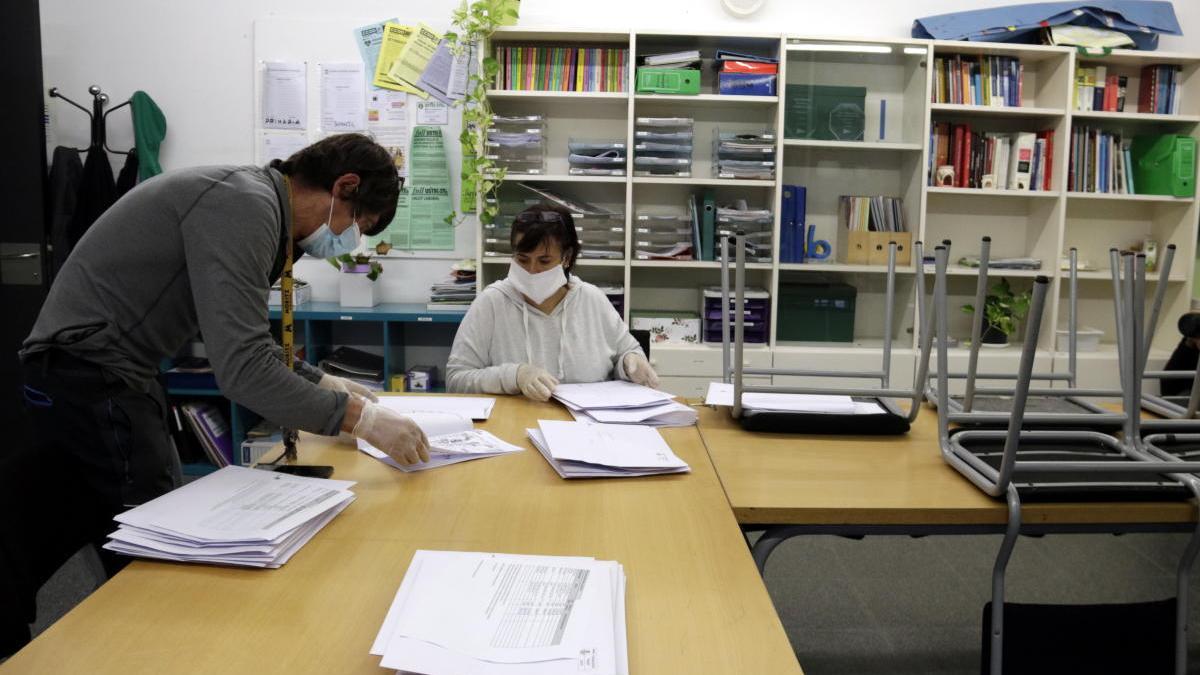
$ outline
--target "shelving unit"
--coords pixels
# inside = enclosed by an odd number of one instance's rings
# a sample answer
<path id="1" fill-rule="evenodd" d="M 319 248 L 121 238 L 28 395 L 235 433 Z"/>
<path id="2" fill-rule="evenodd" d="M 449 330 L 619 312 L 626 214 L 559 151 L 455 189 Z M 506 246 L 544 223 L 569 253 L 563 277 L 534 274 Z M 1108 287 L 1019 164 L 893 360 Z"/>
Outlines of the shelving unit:
<path id="1" fill-rule="evenodd" d="M 1200 55 L 1115 50 L 1104 56 L 1082 56 L 1067 47 L 912 40 L 837 39 L 765 34 L 691 34 L 663 31 L 574 33 L 523 28 L 497 30 L 492 44 L 575 44 L 628 47 L 632 66 L 639 55 L 698 48 L 707 60 L 719 48 L 780 57 L 778 96 L 723 96 L 716 92 L 714 70 L 705 62 L 698 96 L 636 94 L 630 81 L 626 93 L 493 92 L 492 107 L 505 114 L 536 110 L 548 116 L 547 176 L 509 176 L 509 181 L 531 181 L 625 213 L 626 256 L 620 260 L 579 260 L 578 274 L 588 280 L 624 284 L 626 312 L 647 309 L 698 311 L 702 287 L 719 285 L 718 263 L 637 260 L 632 254 L 632 224 L 638 210 L 682 212 L 687 194 L 713 187 L 719 203 L 741 197 L 775 211 L 773 262 L 748 264 L 747 283 L 771 291 L 771 315 L 777 317 L 780 284 L 818 279 L 853 284 L 858 290 L 854 339 L 848 343 L 794 343 L 779 339 L 774 320 L 769 345 L 747 347 L 748 361 L 782 367 L 854 367 L 881 354 L 884 266 L 837 263 L 778 263 L 779 200 L 783 184 L 807 187 L 807 221 L 838 251 L 837 197 L 847 194 L 883 194 L 902 198 L 904 223 L 929 251 L 944 239 L 952 240 L 952 261 L 977 253 L 981 236 L 991 236 L 993 257 L 1037 257 L 1044 262 L 1041 270 L 990 270 L 990 278 L 1006 277 L 1018 289 L 1030 287 L 1037 274 L 1052 278 L 1051 298 L 1043 319 L 1038 368 L 1059 367 L 1066 357 L 1054 351 L 1055 328 L 1066 321 L 1066 275 L 1058 261 L 1073 246 L 1095 269 L 1080 273 L 1080 323 L 1106 331 L 1101 350 L 1085 357 L 1115 382 L 1115 352 L 1107 251 L 1152 237 L 1161 250 L 1173 243 L 1178 248 L 1154 348 L 1163 359 L 1175 342 L 1174 322 L 1192 298 L 1199 209 L 1195 198 L 1067 192 L 1071 127 L 1076 123 L 1118 128 L 1130 133 L 1183 133 L 1199 138 L 1200 116 L 1074 111 L 1073 93 L 1076 69 L 1101 63 L 1123 74 L 1137 74 L 1145 64 L 1173 63 L 1182 66 L 1183 112 L 1200 109 Z M 935 122 L 967 123 L 984 132 L 1055 131 L 1050 190 L 1030 191 L 937 187 L 928 184 L 929 132 Z M 692 177 L 631 176 L 592 178 L 565 175 L 565 143 L 570 136 L 625 138 L 631 148 L 635 117 L 654 115 L 688 116 L 696 119 Z M 1016 57 L 1024 68 L 1021 106 L 999 107 L 931 103 L 933 58 L 955 54 Z M 861 141 L 786 139 L 782 129 L 787 87 L 801 84 L 866 86 L 864 137 Z M 712 177 L 711 136 L 716 126 L 776 130 L 776 177 L 774 181 L 721 179 Z M 719 370 L 720 354 L 714 345 L 654 345 L 651 356 L 667 388 L 691 394 Z M 898 382 L 912 373 L 916 264 L 898 267 L 896 315 L 893 327 L 893 376 Z M 950 307 L 973 302 L 977 270 L 955 264 L 950 268 Z M 985 351 L 982 359 L 994 369 L 1014 369 L 1017 349 Z M 484 284 L 503 276 L 507 258 L 482 257 L 481 276 Z M 969 335 L 969 316 L 954 309 L 950 329 L 961 340 Z M 1129 82 L 1126 109 L 1136 111 L 1137 83 Z M 1152 292 L 1160 274 L 1150 272 Z"/>

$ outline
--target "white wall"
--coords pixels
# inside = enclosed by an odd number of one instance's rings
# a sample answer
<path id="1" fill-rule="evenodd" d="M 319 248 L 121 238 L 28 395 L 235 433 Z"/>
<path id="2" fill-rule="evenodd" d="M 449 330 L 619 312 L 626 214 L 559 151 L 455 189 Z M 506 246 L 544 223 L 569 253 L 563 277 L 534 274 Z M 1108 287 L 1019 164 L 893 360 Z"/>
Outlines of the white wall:
<path id="1" fill-rule="evenodd" d="M 56 86 L 83 104 L 89 84 L 98 84 L 117 101 L 125 100 L 135 89 L 145 90 L 158 102 L 169 122 L 161 157 L 165 168 L 204 164 L 252 161 L 253 22 L 262 17 L 334 18 L 342 25 L 346 17 L 419 19 L 443 29 L 457 0 L 386 2 L 379 0 L 206 0 L 197 3 L 174 0 L 43 0 L 41 4 L 45 86 Z M 522 26 L 585 26 L 599 28 L 786 32 L 795 34 L 894 37 L 908 36 L 913 17 L 1000 5 L 999 0 L 841 0 L 833 3 L 810 0 L 772 0 L 753 18 L 741 21 L 724 13 L 718 0 L 523 0 Z M 427 282 L 445 273 L 447 261 L 405 261 L 390 265 L 384 276 L 386 301 L 423 301 L 428 295 Z M 50 102 L 52 142 L 86 147 L 88 130 L 82 115 L 59 101 Z M 1159 48 L 1166 50 L 1200 52 L 1200 1 L 1180 0 L 1174 4 L 1186 37 L 1163 37 Z M 327 266 L 307 265 L 300 272 L 317 284 L 318 297 L 332 298 L 336 272 Z M 109 147 L 126 148 L 132 146 L 132 133 L 122 112 L 113 114 Z"/>

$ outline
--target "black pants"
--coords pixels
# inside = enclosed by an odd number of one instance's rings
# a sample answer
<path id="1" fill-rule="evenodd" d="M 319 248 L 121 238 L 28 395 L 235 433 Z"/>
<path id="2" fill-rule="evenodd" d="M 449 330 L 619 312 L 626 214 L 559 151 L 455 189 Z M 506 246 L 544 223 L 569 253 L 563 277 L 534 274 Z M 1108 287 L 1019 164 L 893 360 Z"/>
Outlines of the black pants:
<path id="1" fill-rule="evenodd" d="M 95 366 L 57 351 L 36 356 L 24 366 L 26 407 L 35 438 L 32 448 L 11 448 L 0 460 L 0 657 L 14 652 L 29 640 L 28 624 L 36 620 L 36 592 L 62 564 L 84 545 L 101 544 L 116 525 L 111 519 L 127 507 L 145 502 L 176 487 L 180 481 L 179 459 L 168 432 L 166 402 L 160 386 L 153 382 L 149 393 L 138 392 Z M 125 563 L 120 558 L 103 551 L 101 557 L 110 576 Z"/>

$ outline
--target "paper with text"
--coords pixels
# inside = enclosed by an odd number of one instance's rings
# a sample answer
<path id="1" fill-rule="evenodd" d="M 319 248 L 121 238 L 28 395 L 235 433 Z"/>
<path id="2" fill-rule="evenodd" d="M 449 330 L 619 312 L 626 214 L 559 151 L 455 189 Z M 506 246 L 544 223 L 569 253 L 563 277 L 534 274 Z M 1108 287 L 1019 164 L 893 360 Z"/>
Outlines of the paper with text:
<path id="1" fill-rule="evenodd" d="M 307 128 L 307 65 L 303 62 L 265 62 L 263 71 L 260 126 L 267 129 L 284 129 L 303 130 Z"/>

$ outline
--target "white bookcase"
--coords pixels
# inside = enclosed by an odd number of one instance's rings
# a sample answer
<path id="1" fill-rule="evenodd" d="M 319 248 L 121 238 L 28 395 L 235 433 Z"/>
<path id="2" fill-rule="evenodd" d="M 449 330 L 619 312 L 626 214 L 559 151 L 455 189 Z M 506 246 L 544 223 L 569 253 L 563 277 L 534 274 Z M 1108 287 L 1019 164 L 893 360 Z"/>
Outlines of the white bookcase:
<path id="1" fill-rule="evenodd" d="M 578 276 L 594 283 L 621 283 L 625 289 L 625 311 L 651 309 L 698 311 L 703 287 L 719 284 L 718 263 L 632 260 L 634 219 L 638 212 L 684 211 L 685 197 L 706 186 L 715 189 L 718 203 L 738 197 L 776 212 L 773 263 L 748 263 L 747 284 L 767 288 L 772 296 L 772 333 L 768 345 L 747 347 L 747 361 L 760 366 L 862 369 L 863 360 L 881 359 L 885 267 L 836 262 L 838 196 L 850 194 L 884 194 L 902 197 L 906 226 L 930 250 L 944 239 L 952 240 L 952 260 L 978 253 L 980 238 L 991 236 L 993 256 L 1033 256 L 1043 260 L 1041 271 L 990 271 L 992 280 L 1004 276 L 1017 288 L 1028 288 L 1039 273 L 1052 279 L 1052 299 L 1043 318 L 1038 369 L 1066 369 L 1066 354 L 1055 351 L 1055 328 L 1066 323 L 1068 283 L 1059 261 L 1072 246 L 1096 268 L 1079 274 L 1079 324 L 1105 331 L 1100 351 L 1080 355 L 1080 372 L 1092 385 L 1116 385 L 1115 351 L 1107 250 L 1148 239 L 1178 247 L 1170 280 L 1150 273 L 1151 285 L 1170 284 L 1154 343 L 1154 360 L 1164 361 L 1177 340 L 1174 320 L 1188 308 L 1193 292 L 1198 212 L 1195 198 L 1067 192 L 1071 127 L 1078 122 L 1127 134 L 1175 132 L 1200 137 L 1200 55 L 1116 50 L 1106 55 L 1082 56 L 1069 48 L 899 39 L 835 39 L 773 34 L 700 34 L 665 31 L 574 31 L 513 28 L 496 31 L 485 55 L 497 45 L 603 46 L 629 48 L 630 78 L 624 93 L 492 91 L 489 100 L 500 114 L 542 113 L 547 119 L 546 175 L 509 175 L 509 181 L 528 181 L 625 213 L 625 259 L 578 261 Z M 936 122 L 970 123 L 973 129 L 1001 132 L 1055 130 L 1051 190 L 1027 191 L 934 187 L 927 180 L 930 128 Z M 692 177 L 633 177 L 632 158 L 623 177 L 568 176 L 566 144 L 569 138 L 623 138 L 632 149 L 634 121 L 638 116 L 684 116 L 696 119 Z M 707 61 L 718 48 L 780 57 L 779 96 L 723 96 L 716 93 L 715 74 L 706 61 L 699 96 L 635 94 L 633 81 L 638 55 L 698 48 Z M 777 339 L 779 285 L 817 279 L 848 283 L 858 289 L 853 343 L 794 343 Z M 1017 57 L 1025 69 L 1021 107 L 991 107 L 932 103 L 933 58 L 955 54 Z M 801 84 L 866 86 L 865 136 L 862 142 L 784 139 L 785 87 Z M 1099 65 L 1128 78 L 1126 109 L 1136 111 L 1140 68 L 1152 64 L 1176 64 L 1182 67 L 1180 115 L 1074 111 L 1075 69 Z M 775 181 L 713 179 L 711 137 L 716 127 L 740 130 L 774 129 L 778 139 Z M 786 183 L 807 187 L 807 220 L 835 249 L 829 263 L 778 263 L 780 189 Z M 719 345 L 653 345 L 651 358 L 669 391 L 696 396 L 720 370 Z M 914 358 L 915 265 L 899 268 L 893 336 L 893 377 L 899 382 L 911 376 Z M 951 335 L 968 338 L 970 317 L 956 308 L 973 300 L 976 270 L 952 266 L 950 274 Z M 483 284 L 504 276 L 509 258 L 485 255 L 483 229 L 477 247 Z M 981 369 L 1014 369 L 1017 349 L 984 351 Z M 880 138 L 880 101 L 886 101 L 885 135 Z M 952 358 L 965 357 L 966 348 L 953 351 Z"/>

